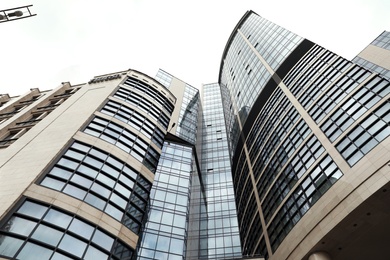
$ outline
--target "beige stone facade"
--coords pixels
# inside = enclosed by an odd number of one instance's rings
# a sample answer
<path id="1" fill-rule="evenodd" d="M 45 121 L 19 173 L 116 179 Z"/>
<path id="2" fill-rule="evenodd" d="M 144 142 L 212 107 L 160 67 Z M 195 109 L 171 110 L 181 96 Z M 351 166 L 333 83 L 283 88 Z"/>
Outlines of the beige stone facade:
<path id="1" fill-rule="evenodd" d="M 129 76 L 144 82 L 166 96 L 173 104 L 177 100 L 170 92 L 154 79 L 140 72 L 133 70 L 128 70 L 94 77 L 89 83 L 73 86 L 69 83 L 64 83 L 54 90 L 41 92 L 36 88 L 22 96 L 11 98 L 7 95 L 2 95 L 0 100 L 6 104 L 0 111 L 5 120 L 1 123 L 0 134 L 1 140 L 5 139 L 17 127 L 23 131 L 12 139 L 12 143 L 4 141 L 0 151 L 0 220 L 8 215 L 21 198 L 27 198 L 58 207 L 66 212 L 74 214 L 91 223 L 96 225 L 113 236 L 118 238 L 135 250 L 138 240 L 138 235 L 131 231 L 116 219 L 96 208 L 78 199 L 58 191 L 38 185 L 37 180 L 41 179 L 64 151 L 72 142 L 77 141 L 90 145 L 108 153 L 125 162 L 138 172 L 152 184 L 155 175 L 138 160 L 123 150 L 103 140 L 82 132 L 87 123 L 96 115 L 104 119 L 110 120 L 120 126 L 137 133 L 132 127 L 117 119 L 104 114 L 99 111 L 107 100 L 112 100 L 112 95 L 118 88 L 122 86 L 121 82 Z M 149 140 L 149 145 L 158 152 L 162 150 L 142 133 L 137 134 L 144 140 Z M 153 119 L 140 108 L 138 112 L 146 118 Z M 14 113 L 11 112 L 23 105 L 23 109 Z M 40 118 L 33 115 L 38 113 L 45 115 Z M 146 94 L 143 98 L 154 102 Z M 116 99 L 117 102 L 124 104 L 126 102 Z M 161 127 L 161 131 L 165 134 L 165 129 Z"/>

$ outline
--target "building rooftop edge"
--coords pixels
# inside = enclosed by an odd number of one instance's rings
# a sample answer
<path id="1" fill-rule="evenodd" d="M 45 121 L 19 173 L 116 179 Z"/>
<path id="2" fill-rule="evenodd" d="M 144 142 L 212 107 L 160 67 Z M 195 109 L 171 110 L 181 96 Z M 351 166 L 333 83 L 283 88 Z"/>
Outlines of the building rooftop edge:
<path id="1" fill-rule="evenodd" d="M 237 32 L 237 29 L 241 27 L 241 26 L 247 19 L 251 14 L 258 14 L 251 10 L 248 10 L 242 17 L 233 30 L 229 37 L 224 49 L 221 59 L 219 73 L 218 79 L 218 83 L 222 82 L 221 81 L 222 71 L 224 58 L 226 55 L 229 48 L 231 44 L 233 39 Z"/>
<path id="2" fill-rule="evenodd" d="M 197 88 L 190 84 L 182 80 L 170 73 L 163 69 L 159 68 L 159 70 L 163 71 L 164 73 L 168 74 L 174 78 L 184 83 L 185 84 L 190 86 L 196 89 L 197 89 Z"/>

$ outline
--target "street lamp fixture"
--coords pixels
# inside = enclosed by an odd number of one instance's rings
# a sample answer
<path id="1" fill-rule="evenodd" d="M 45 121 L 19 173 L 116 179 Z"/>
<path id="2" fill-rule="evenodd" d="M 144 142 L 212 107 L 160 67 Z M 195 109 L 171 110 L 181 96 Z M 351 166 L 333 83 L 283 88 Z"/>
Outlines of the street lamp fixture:
<path id="1" fill-rule="evenodd" d="M 28 6 L 23 6 L 9 9 L 1 10 L 0 11 L 0 23 L 5 22 L 27 18 L 33 16 L 37 15 L 36 14 L 32 14 L 29 7 L 33 6 L 31 5 L 26 5 Z"/>

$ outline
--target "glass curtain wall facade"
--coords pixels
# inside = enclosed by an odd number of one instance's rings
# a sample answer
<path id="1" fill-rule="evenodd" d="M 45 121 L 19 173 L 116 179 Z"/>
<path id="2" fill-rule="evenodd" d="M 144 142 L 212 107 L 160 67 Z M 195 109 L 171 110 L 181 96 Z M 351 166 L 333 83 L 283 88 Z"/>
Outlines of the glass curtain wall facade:
<path id="1" fill-rule="evenodd" d="M 171 89 L 172 80 L 180 81 L 182 85 L 180 87 L 182 91 L 174 91 L 176 96 L 180 97 L 180 102 L 182 103 L 178 104 L 179 109 L 180 107 L 179 116 L 177 122 L 171 122 L 171 128 L 174 123 L 176 127 L 175 135 L 193 144 L 197 143 L 196 142 L 197 131 L 198 123 L 198 118 L 201 104 L 200 103 L 200 98 L 198 89 L 186 83 L 181 81 L 160 68 L 155 78 L 163 85 L 168 89 Z"/>
<path id="2" fill-rule="evenodd" d="M 199 91 L 193 87 L 179 80 L 168 73 L 160 69 L 155 78 L 168 89 L 180 88 L 175 93 L 181 103 L 176 107 L 178 111 L 177 118 L 171 118 L 170 131 L 175 131 L 175 136 L 167 136 L 164 143 L 162 155 L 159 161 L 156 174 L 151 193 L 151 198 L 148 210 L 148 216 L 139 247 L 137 259 L 185 259 L 188 251 L 188 259 L 195 259 L 199 256 L 200 244 L 199 237 L 201 216 L 201 212 L 204 212 L 205 204 L 200 194 L 191 194 L 194 192 L 203 193 L 201 186 L 198 164 L 195 153 L 198 115 L 200 103 Z M 187 242 L 191 244 L 187 249 Z"/>
<path id="3" fill-rule="evenodd" d="M 240 128 L 245 122 L 249 112 L 257 98 L 271 78 L 272 74 L 266 69 L 269 65 L 275 71 L 283 61 L 302 40 L 302 38 L 287 30 L 260 17 L 253 13 L 244 18 L 245 22 L 237 29 L 236 33 L 231 35 L 228 45 L 224 50 L 223 59 L 221 63 L 219 82 L 223 88 L 228 89 L 232 105 L 226 113 L 229 138 L 232 142 L 233 152 L 240 134 L 235 129 Z M 265 67 L 264 63 L 268 64 Z"/>
<path id="4" fill-rule="evenodd" d="M 164 144 L 163 151 L 158 165 L 148 208 L 148 218 L 143 233 L 137 259 L 186 259 L 186 249 L 188 228 L 191 182 L 191 177 L 197 169 L 194 164 L 193 151 L 192 147 L 167 141 Z"/>
<path id="5" fill-rule="evenodd" d="M 250 10 L 243 17 L 230 36 L 222 58 L 219 81 L 223 93 L 226 122 L 232 156 L 232 171 L 243 255 L 260 255 L 268 259 L 278 252 L 279 246 L 304 216 L 336 182 L 349 172 L 354 165 L 390 135 L 389 120 L 389 100 L 390 85 L 386 79 L 359 66 L 354 65 L 349 61 L 264 19 Z"/>
<path id="6" fill-rule="evenodd" d="M 203 99 L 202 114 L 200 114 L 200 98 L 199 91 L 181 81 L 182 95 L 177 98 L 182 101 L 179 110 L 176 132 L 176 136 L 183 139 L 181 144 L 174 140 L 166 141 L 163 148 L 163 153 L 159 163 L 155 181 L 151 192 L 152 196 L 149 213 L 139 250 L 138 259 L 175 259 L 223 259 L 242 258 L 236 213 L 228 147 L 224 120 L 220 117 L 223 112 L 222 107 L 221 93 L 218 84 L 205 85 L 203 89 L 206 93 Z M 181 234 L 160 231 L 166 227 L 155 226 L 163 220 L 154 218 L 157 212 L 159 216 L 165 214 L 182 217 L 186 219 L 185 233 Z M 182 147 L 186 141 L 190 147 L 194 148 L 191 159 L 193 163 L 192 172 L 180 171 L 180 164 L 184 162 L 175 154 L 181 154 Z M 190 180 L 187 190 L 167 189 L 167 185 L 171 186 L 170 175 L 183 174 Z M 173 91 L 177 83 L 177 79 L 161 69 L 157 74 L 156 79 L 161 81 L 169 89 Z M 172 252 L 167 242 L 169 239 L 180 240 L 183 245 L 179 249 L 178 244 L 174 247 L 176 251 Z M 188 202 L 183 206 L 171 198 L 177 196 L 182 197 L 186 195 Z M 168 192 L 165 203 L 160 202 L 164 197 L 160 192 Z M 172 207 L 182 208 L 183 212 L 172 212 Z M 197 133 L 199 115 L 201 122 L 201 132 Z M 177 222 L 168 224 L 176 231 Z M 199 159 L 195 155 L 195 144 L 198 149 Z M 167 164 L 172 165 L 168 173 Z M 194 166 L 201 164 L 200 170 Z M 159 239 L 158 229 L 162 235 Z M 196 133 L 200 136 L 197 142 Z M 151 245 L 149 241 L 155 241 Z"/>
<path id="7" fill-rule="evenodd" d="M 235 184 L 236 204 L 237 205 L 243 255 L 263 255 L 268 257 L 268 253 L 265 236 L 264 217 L 259 203 L 261 199 L 257 185 L 261 188 L 260 171 L 282 139 L 296 123 L 301 126 L 291 138 L 303 140 L 307 137 L 310 131 L 303 121 L 298 122 L 300 117 L 296 111 L 292 110 L 289 100 L 285 98 L 279 106 L 279 111 L 271 120 L 270 129 L 266 132 L 260 130 L 262 122 L 253 123 L 253 107 L 258 110 L 265 104 L 258 104 L 259 99 L 265 102 L 276 86 L 270 86 L 269 82 L 275 77 L 274 73 L 286 59 L 304 39 L 279 26 L 272 23 L 252 12 L 248 12 L 241 20 L 233 32 L 225 49 L 221 63 L 219 83 L 224 91 L 225 116 L 227 120 L 227 128 L 233 161 L 233 179 Z M 284 123 L 280 127 L 281 132 L 273 131 L 274 136 L 267 149 L 267 154 L 259 156 L 261 149 L 275 125 L 284 119 Z M 244 149 L 242 141 L 245 122 L 248 129 L 252 128 L 252 136 L 246 141 Z M 279 102 L 283 97 L 280 92 L 274 101 Z M 286 157 L 287 152 L 280 149 L 279 155 Z M 271 103 L 269 110 L 273 111 L 277 104 Z M 246 122 L 251 112 L 250 122 Z M 268 97 L 261 97 L 265 92 Z M 269 112 L 263 116 L 270 116 Z"/>
<path id="8" fill-rule="evenodd" d="M 239 258 L 242 256 L 238 228 L 237 216 L 231 172 L 230 157 L 227 138 L 225 122 L 223 116 L 223 107 L 220 86 L 216 83 L 212 84 L 203 85 L 202 102 L 203 109 L 202 124 L 201 152 L 202 156 L 201 163 L 201 167 L 202 175 L 205 180 L 205 185 L 208 217 L 207 234 L 201 235 L 201 241 L 206 240 L 208 245 L 207 259 L 228 259 Z"/>

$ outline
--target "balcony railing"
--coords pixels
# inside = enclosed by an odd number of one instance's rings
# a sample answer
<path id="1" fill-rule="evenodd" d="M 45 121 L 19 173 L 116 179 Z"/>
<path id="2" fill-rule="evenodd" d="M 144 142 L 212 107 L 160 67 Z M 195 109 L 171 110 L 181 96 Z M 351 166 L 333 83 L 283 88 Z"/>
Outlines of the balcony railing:
<path id="1" fill-rule="evenodd" d="M 19 138 L 14 138 L 10 139 L 2 140 L 0 142 L 0 148 L 4 148 L 7 147 L 18 139 Z"/>
<path id="2" fill-rule="evenodd" d="M 41 119 L 37 119 L 33 120 L 30 120 L 16 123 L 16 125 L 17 127 L 31 125 L 35 124 L 39 121 L 41 121 Z"/>
<path id="3" fill-rule="evenodd" d="M 48 110 L 53 109 L 58 106 L 60 105 L 58 104 L 52 104 L 45 106 L 36 108 L 39 110 Z"/>
<path id="4" fill-rule="evenodd" d="M 11 111 L 13 112 L 4 113 L 0 114 L 0 119 L 10 117 L 18 112 L 19 111 Z"/>

